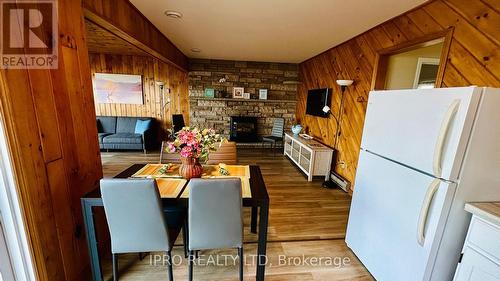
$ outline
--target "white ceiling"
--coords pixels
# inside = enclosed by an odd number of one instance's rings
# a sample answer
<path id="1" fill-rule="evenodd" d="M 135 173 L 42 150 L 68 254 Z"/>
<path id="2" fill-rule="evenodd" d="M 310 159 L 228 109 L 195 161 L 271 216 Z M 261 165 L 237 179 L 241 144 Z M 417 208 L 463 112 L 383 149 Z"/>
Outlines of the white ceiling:
<path id="1" fill-rule="evenodd" d="M 426 0 L 161 0 L 129 0 L 188 57 L 236 60 L 298 63 L 314 56 L 351 38 L 391 18 L 422 4 Z M 164 16 L 165 10 L 174 10 L 183 14 L 183 18 L 179 20 Z M 201 49 L 200 53 L 191 52 L 192 47 Z"/>

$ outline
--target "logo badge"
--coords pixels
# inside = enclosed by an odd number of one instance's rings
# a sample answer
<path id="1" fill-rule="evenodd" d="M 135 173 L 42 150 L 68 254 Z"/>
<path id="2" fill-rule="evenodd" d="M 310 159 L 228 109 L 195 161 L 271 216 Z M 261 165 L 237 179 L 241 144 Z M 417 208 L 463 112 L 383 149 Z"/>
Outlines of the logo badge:
<path id="1" fill-rule="evenodd" d="M 1 65 L 0 68 L 7 69 L 54 69 L 58 67 L 57 58 L 58 45 L 57 4 L 56 0 L 32 0 L 30 1 L 0 0 L 1 31 L 0 61 Z"/>

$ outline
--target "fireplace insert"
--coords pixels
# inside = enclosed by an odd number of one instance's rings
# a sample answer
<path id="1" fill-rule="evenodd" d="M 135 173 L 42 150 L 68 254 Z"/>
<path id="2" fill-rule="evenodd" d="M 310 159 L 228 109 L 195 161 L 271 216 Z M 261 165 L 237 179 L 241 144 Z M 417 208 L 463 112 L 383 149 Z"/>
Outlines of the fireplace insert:
<path id="1" fill-rule="evenodd" d="M 257 133 L 257 117 L 236 116 L 232 116 L 230 122 L 230 140 L 237 142 L 258 142 L 259 140 Z"/>

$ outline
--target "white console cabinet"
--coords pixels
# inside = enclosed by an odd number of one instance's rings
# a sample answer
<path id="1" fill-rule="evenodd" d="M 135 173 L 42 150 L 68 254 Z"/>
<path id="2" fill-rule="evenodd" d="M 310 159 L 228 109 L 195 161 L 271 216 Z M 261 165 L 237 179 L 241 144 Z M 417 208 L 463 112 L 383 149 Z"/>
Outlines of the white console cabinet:
<path id="1" fill-rule="evenodd" d="M 457 269 L 454 281 L 500 281 L 500 202 L 486 202 L 484 203 L 476 203 L 466 204 L 465 210 L 472 213 L 472 217 L 462 254 L 463 255 Z"/>
<path id="2" fill-rule="evenodd" d="M 333 156 L 333 149 L 326 146 L 315 140 L 307 140 L 298 136 L 296 136 L 291 133 L 285 133 L 284 151 L 284 155 L 288 157 L 305 173 L 308 178 L 308 181 L 312 181 L 312 176 L 324 176 L 326 181 L 329 179 L 330 170 Z"/>

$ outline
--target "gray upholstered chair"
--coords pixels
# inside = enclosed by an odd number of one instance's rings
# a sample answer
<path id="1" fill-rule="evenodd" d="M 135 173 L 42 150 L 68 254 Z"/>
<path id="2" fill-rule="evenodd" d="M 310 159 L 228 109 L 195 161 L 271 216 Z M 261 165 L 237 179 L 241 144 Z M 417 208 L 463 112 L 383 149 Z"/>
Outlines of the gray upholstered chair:
<path id="1" fill-rule="evenodd" d="M 170 262 L 171 260 L 171 250 L 180 232 L 185 220 L 182 215 L 164 212 L 158 189 L 155 180 L 149 179 L 102 179 L 100 183 L 102 198 L 106 217 L 111 237 L 111 245 L 113 257 L 113 281 L 118 280 L 118 254 L 127 253 L 140 253 L 145 252 L 166 251 Z M 169 261 L 168 269 L 169 280 L 173 281 L 173 272 L 172 265 Z"/>
<path id="2" fill-rule="evenodd" d="M 238 178 L 217 178 L 215 179 L 191 179 L 188 186 L 190 194 L 189 197 L 188 220 L 189 229 L 189 242 L 188 244 L 190 252 L 189 259 L 189 280 L 192 281 L 193 277 L 193 269 L 194 255 L 195 251 L 207 249 L 237 248 L 240 264 L 240 281 L 243 281 L 243 229 L 241 180 Z"/>
<path id="3" fill-rule="evenodd" d="M 262 141 L 265 143 L 269 143 L 271 144 L 271 148 L 273 148 L 275 154 L 276 145 L 277 141 L 283 143 L 284 133 L 284 119 L 282 118 L 275 118 L 273 124 L 271 135 L 262 137 Z"/>

